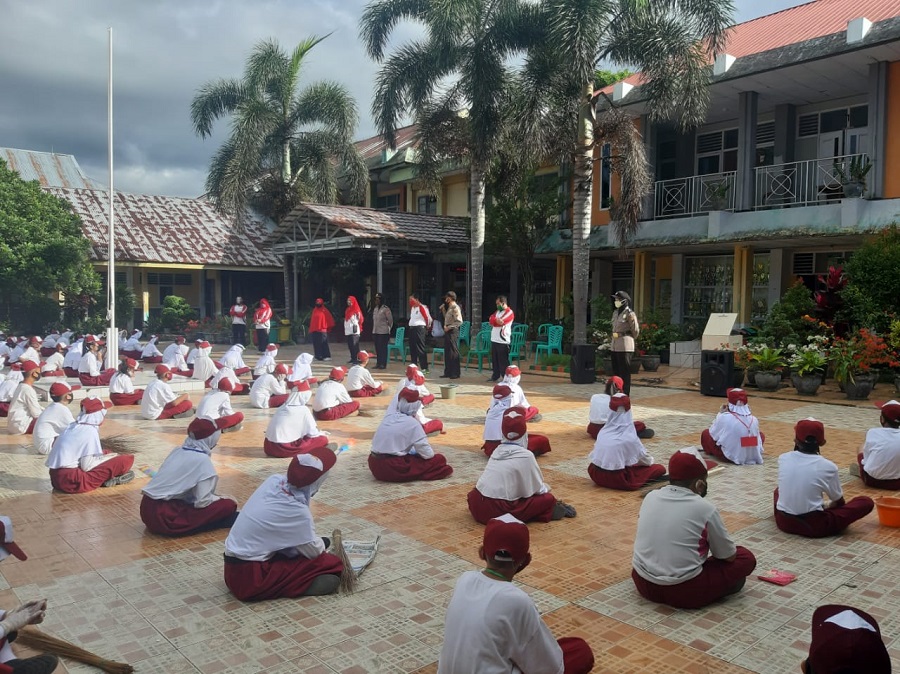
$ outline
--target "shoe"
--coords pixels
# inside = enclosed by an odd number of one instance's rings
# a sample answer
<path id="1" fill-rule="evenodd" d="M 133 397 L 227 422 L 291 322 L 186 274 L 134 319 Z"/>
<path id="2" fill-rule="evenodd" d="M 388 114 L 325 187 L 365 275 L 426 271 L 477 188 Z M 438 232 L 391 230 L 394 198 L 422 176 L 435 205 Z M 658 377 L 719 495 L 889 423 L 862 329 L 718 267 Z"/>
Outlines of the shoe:
<path id="1" fill-rule="evenodd" d="M 172 419 L 173 418 L 179 419 L 194 416 L 195 412 L 195 409 L 191 409 L 184 412 L 177 414 L 173 415 Z"/>
<path id="2" fill-rule="evenodd" d="M 451 378 L 448 375 L 444 374 L 440 375 L 439 374 L 439 378 Z"/>
<path id="3" fill-rule="evenodd" d="M 119 476 L 111 478 L 104 482 L 101 486 L 105 488 L 116 486 L 122 484 L 126 484 L 134 480 L 135 476 L 134 471 L 127 471 L 127 472 Z"/>
<path id="4" fill-rule="evenodd" d="M 532 422 L 540 422 L 542 419 L 543 418 L 541 414 L 537 414 L 529 421 Z"/>
<path id="5" fill-rule="evenodd" d="M 9 667 L 14 674 L 52 674 L 58 666 L 58 658 L 53 655 L 46 654 L 23 659 L 15 658 L 4 663 Z"/>
<path id="6" fill-rule="evenodd" d="M 644 428 L 646 429 L 636 434 L 641 439 L 648 439 L 653 438 L 655 434 L 655 430 L 648 428 Z"/>
<path id="7" fill-rule="evenodd" d="M 429 375 L 430 373 L 431 372 L 427 369 L 423 369 L 425 370 L 422 370 L 422 374 L 425 375 Z"/>
<path id="8" fill-rule="evenodd" d="M 330 362 L 332 359 L 329 357 L 327 357 L 322 359 L 323 362 Z"/>
<path id="9" fill-rule="evenodd" d="M 572 518 L 576 517 L 576 511 L 574 507 L 561 501 L 557 501 L 553 509 L 551 520 L 556 521 L 565 518 Z"/>
<path id="10" fill-rule="evenodd" d="M 449 377 L 450 380 L 456 380 L 460 379 L 459 375 L 454 377 Z"/>

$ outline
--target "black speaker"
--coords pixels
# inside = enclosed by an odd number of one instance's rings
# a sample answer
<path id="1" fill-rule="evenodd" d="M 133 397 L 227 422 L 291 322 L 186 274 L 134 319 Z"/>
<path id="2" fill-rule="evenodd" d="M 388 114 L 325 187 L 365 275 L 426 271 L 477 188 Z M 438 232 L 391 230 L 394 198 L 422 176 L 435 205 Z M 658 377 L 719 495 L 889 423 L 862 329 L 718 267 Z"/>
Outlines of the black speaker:
<path id="1" fill-rule="evenodd" d="M 570 378 L 572 383 L 577 384 L 592 384 L 596 382 L 595 360 L 596 348 L 593 344 L 577 344 L 572 346 L 572 355 L 570 363 Z"/>
<path id="2" fill-rule="evenodd" d="M 701 354 L 700 381 L 700 390 L 703 395 L 721 397 L 726 397 L 727 389 L 731 387 L 731 383 L 734 377 L 734 352 L 729 350 L 703 350 Z"/>

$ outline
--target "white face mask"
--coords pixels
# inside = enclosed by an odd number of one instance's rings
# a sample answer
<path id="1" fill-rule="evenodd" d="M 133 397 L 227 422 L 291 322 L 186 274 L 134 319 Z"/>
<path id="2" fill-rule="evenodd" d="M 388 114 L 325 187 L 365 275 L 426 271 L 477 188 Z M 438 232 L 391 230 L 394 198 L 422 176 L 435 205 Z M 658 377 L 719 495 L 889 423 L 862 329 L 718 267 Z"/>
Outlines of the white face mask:
<path id="1" fill-rule="evenodd" d="M 624 302 L 620 300 L 616 300 L 614 303 L 615 308 L 619 309 L 620 308 L 623 306 Z"/>

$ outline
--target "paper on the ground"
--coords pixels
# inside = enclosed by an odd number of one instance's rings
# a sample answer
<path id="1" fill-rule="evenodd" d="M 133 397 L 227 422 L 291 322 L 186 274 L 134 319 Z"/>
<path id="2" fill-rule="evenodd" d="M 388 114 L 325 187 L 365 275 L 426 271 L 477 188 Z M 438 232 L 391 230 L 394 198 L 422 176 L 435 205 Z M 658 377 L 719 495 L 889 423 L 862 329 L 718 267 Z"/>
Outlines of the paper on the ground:
<path id="1" fill-rule="evenodd" d="M 358 577 L 372 561 L 376 554 L 380 536 L 371 541 L 352 541 L 344 540 L 343 545 L 352 568 Z"/>

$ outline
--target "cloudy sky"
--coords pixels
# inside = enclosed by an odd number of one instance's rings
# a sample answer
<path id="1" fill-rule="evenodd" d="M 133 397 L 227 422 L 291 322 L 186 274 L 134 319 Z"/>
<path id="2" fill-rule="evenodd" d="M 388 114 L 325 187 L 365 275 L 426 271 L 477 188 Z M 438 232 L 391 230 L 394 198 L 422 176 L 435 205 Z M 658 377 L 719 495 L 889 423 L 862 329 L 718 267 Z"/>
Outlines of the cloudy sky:
<path id="1" fill-rule="evenodd" d="M 202 193 L 209 158 L 227 131 L 227 122 L 220 121 L 212 138 L 203 141 L 192 133 L 188 106 L 198 86 L 217 77 L 240 77 L 246 56 L 257 41 L 273 37 L 288 48 L 310 34 L 334 34 L 312 52 L 304 80 L 333 79 L 346 85 L 357 98 L 361 114 L 358 138 L 374 134 L 369 112 L 375 65 L 366 57 L 357 37 L 359 17 L 367 0 L 37 0 L 0 0 L 0 146 L 73 154 L 91 178 L 107 181 L 106 144 L 107 26 L 114 29 L 116 187 L 126 191 L 191 197 Z M 739 21 L 800 4 L 805 0 L 736 0 Z M 412 27 L 402 27 L 396 34 L 398 42 L 415 33 Z"/>

